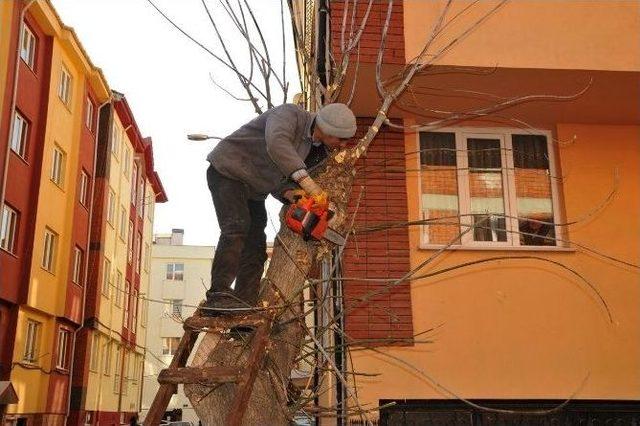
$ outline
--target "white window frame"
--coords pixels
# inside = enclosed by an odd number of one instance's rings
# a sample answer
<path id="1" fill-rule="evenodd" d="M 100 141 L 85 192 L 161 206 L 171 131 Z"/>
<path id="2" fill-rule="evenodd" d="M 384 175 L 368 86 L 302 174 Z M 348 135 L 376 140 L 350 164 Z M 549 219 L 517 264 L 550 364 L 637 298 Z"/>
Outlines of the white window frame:
<path id="1" fill-rule="evenodd" d="M 68 329 L 63 327 L 59 327 L 58 331 L 57 342 L 57 347 L 56 368 L 62 370 L 67 371 L 69 368 L 69 356 L 71 341 L 71 331 Z"/>
<path id="2" fill-rule="evenodd" d="M 130 358 L 130 354 L 125 348 L 123 353 L 122 370 L 122 383 L 121 390 L 120 394 L 124 396 L 128 395 L 129 368 Z"/>
<path id="3" fill-rule="evenodd" d="M 514 128 L 453 127 L 455 128 L 440 128 L 434 132 L 451 133 L 455 134 L 455 138 L 458 196 L 458 213 L 460 217 L 461 231 L 465 231 L 473 223 L 470 214 L 470 203 L 468 159 L 466 144 L 468 138 L 495 139 L 500 140 L 504 207 L 505 215 L 510 217 L 505 217 L 507 242 L 491 241 L 473 241 L 473 231 L 467 232 L 461 239 L 461 243 L 451 245 L 448 249 L 476 249 L 541 250 L 545 251 L 562 250 L 568 249 L 559 242 L 554 246 L 526 246 L 520 245 L 520 236 L 518 232 L 517 205 L 517 199 L 515 191 L 515 176 L 512 145 L 512 135 L 519 134 L 541 135 L 546 137 L 549 166 L 549 171 L 553 177 L 557 175 L 556 158 L 556 153 L 554 149 L 552 133 L 546 130 L 526 130 Z M 561 223 L 561 217 L 560 186 L 558 180 L 551 178 L 550 182 L 551 186 L 551 195 L 554 223 Z M 429 129 L 422 129 L 416 133 L 416 160 L 418 173 L 418 211 L 422 214 L 422 166 L 420 156 L 420 133 L 432 131 Z M 420 234 L 420 249 L 441 249 L 445 244 L 429 242 L 423 225 Z M 554 227 L 556 238 L 562 239 L 562 229 L 558 226 Z"/>
<path id="4" fill-rule="evenodd" d="M 151 223 L 153 221 L 155 204 L 155 200 L 152 194 L 151 196 L 150 194 L 147 209 L 147 217 Z M 151 191 L 147 191 L 148 193 L 153 194 Z"/>
<path id="5" fill-rule="evenodd" d="M 102 283 L 101 288 L 102 295 L 108 298 L 110 297 L 109 293 L 110 293 L 109 289 L 110 285 L 111 275 L 111 261 L 105 257 L 103 263 Z"/>
<path id="6" fill-rule="evenodd" d="M 185 270 L 183 262 L 175 262 L 171 263 L 167 263 L 166 265 L 165 278 L 166 280 L 177 281 L 184 281 L 184 274 Z M 178 279 L 177 276 L 176 265 L 182 265 L 182 276 Z"/>
<path id="7" fill-rule="evenodd" d="M 74 283 L 79 285 L 83 285 L 82 280 L 82 270 L 84 254 L 82 250 L 78 246 L 74 246 L 73 253 L 72 281 Z"/>
<path id="8" fill-rule="evenodd" d="M 151 249 L 149 244 L 145 243 L 144 246 L 144 270 L 145 272 L 149 272 L 150 264 L 150 259 Z"/>
<path id="9" fill-rule="evenodd" d="M 113 392 L 116 394 L 120 394 L 120 385 L 121 369 L 122 355 L 121 357 L 122 346 L 116 343 L 115 358 L 114 384 Z"/>
<path id="10" fill-rule="evenodd" d="M 43 252 L 41 266 L 43 269 L 53 274 L 55 273 L 55 266 L 57 258 L 57 250 L 58 234 L 49 228 L 45 227 L 44 236 Z"/>
<path id="11" fill-rule="evenodd" d="M 140 319 L 142 327 L 146 327 L 147 323 L 148 307 L 147 308 L 148 301 L 143 298 L 141 300 L 139 296 Z"/>
<path id="12" fill-rule="evenodd" d="M 13 120 L 13 126 L 11 138 L 11 150 L 22 159 L 26 159 L 27 148 L 30 123 L 21 113 L 15 110 Z"/>
<path id="13" fill-rule="evenodd" d="M 90 356 L 90 360 L 89 367 L 90 371 L 97 372 L 99 368 L 100 343 L 100 336 L 96 331 L 92 335 L 92 342 Z"/>
<path id="14" fill-rule="evenodd" d="M 141 233 L 138 232 L 136 237 L 135 240 L 135 252 L 137 257 L 136 260 L 136 271 L 138 275 L 139 275 L 141 271 L 142 261 L 142 237 Z"/>
<path id="15" fill-rule="evenodd" d="M 163 337 L 162 340 L 162 355 L 170 356 L 174 355 L 180 340 L 178 337 Z M 172 344 L 172 342 L 175 342 L 175 348 Z"/>
<path id="16" fill-rule="evenodd" d="M 131 329 L 134 333 L 137 331 L 138 317 L 138 292 L 135 288 L 132 291 L 131 305 L 132 304 L 131 314 L 132 318 L 132 325 Z"/>
<path id="17" fill-rule="evenodd" d="M 89 183 L 89 175 L 83 170 L 81 170 L 79 186 L 79 203 L 85 207 L 88 207 Z"/>
<path id="18" fill-rule="evenodd" d="M 115 294 L 115 306 L 120 307 L 122 306 L 123 295 L 123 291 L 124 291 L 122 286 L 123 278 L 123 273 L 119 270 L 118 269 L 116 273 Z"/>
<path id="19" fill-rule="evenodd" d="M 94 130 L 94 117 L 95 107 L 93 102 L 90 97 L 86 96 L 85 117 L 85 125 L 92 133 Z"/>
<path id="20" fill-rule="evenodd" d="M 139 360 L 140 356 L 136 353 L 134 353 L 133 360 L 133 373 L 131 379 L 133 387 L 134 386 L 136 386 L 139 380 L 140 366 Z"/>
<path id="21" fill-rule="evenodd" d="M 144 179 L 140 179 L 138 190 L 137 211 L 138 217 L 143 218 L 144 216 L 144 201 L 145 190 Z"/>
<path id="22" fill-rule="evenodd" d="M 23 61 L 31 70 L 35 70 L 35 55 L 37 47 L 37 40 L 35 36 L 27 24 L 23 22 L 22 27 L 22 43 L 20 51 L 20 56 Z"/>
<path id="23" fill-rule="evenodd" d="M 103 371 L 103 375 L 108 376 L 109 376 L 111 372 L 112 346 L 112 342 L 109 340 L 105 343 L 103 351 L 104 356 Z"/>
<path id="24" fill-rule="evenodd" d="M 131 303 L 130 302 L 131 287 L 131 282 L 125 279 L 124 305 L 123 322 L 123 326 L 129 330 L 130 307 Z"/>
<path id="25" fill-rule="evenodd" d="M 108 191 L 107 206 L 107 224 L 108 222 L 112 228 L 114 226 L 115 204 L 115 192 L 110 187 Z"/>
<path id="26" fill-rule="evenodd" d="M 62 148 L 55 144 L 53 151 L 52 160 L 50 174 L 50 179 L 53 183 L 62 188 L 64 184 L 65 179 L 66 155 Z"/>
<path id="27" fill-rule="evenodd" d="M 10 253 L 15 254 L 16 248 L 16 244 L 19 226 L 19 213 L 14 209 L 5 203 L 3 205 L 0 227 L 0 248 Z"/>
<path id="28" fill-rule="evenodd" d="M 124 149 L 123 168 L 123 173 L 125 177 L 126 181 L 130 179 L 129 173 L 130 175 L 131 163 L 131 151 L 129 147 L 125 145 Z"/>
<path id="29" fill-rule="evenodd" d="M 125 208 L 121 206 L 120 213 L 120 219 L 119 236 L 122 241 L 126 241 L 127 235 L 127 226 L 128 220 L 127 213 Z"/>
<path id="30" fill-rule="evenodd" d="M 58 88 L 58 96 L 61 101 L 69 108 L 71 104 L 72 90 L 72 85 L 73 79 L 71 74 L 66 66 L 62 65 L 60 73 L 60 78 Z"/>
<path id="31" fill-rule="evenodd" d="M 133 221 L 129 220 L 128 237 L 128 247 L 127 260 L 129 264 L 131 264 L 133 259 L 133 240 L 134 226 Z"/>
<path id="32" fill-rule="evenodd" d="M 137 188 L 137 184 L 139 169 L 138 164 L 137 164 L 134 159 L 132 172 L 131 189 L 131 203 L 135 205 L 136 201 Z"/>
<path id="33" fill-rule="evenodd" d="M 111 140 L 112 138 L 111 151 L 112 153 L 118 160 L 119 156 L 120 147 L 122 140 L 122 132 L 120 127 L 115 120 L 113 122 Z"/>
<path id="34" fill-rule="evenodd" d="M 37 364 L 39 357 L 40 337 L 41 333 L 42 323 L 28 318 L 27 323 L 27 328 L 25 334 L 25 344 L 23 358 L 23 362 L 31 364 Z"/>
<path id="35" fill-rule="evenodd" d="M 182 317 L 184 299 L 165 299 L 167 303 L 165 305 L 165 311 L 167 315 L 171 316 L 175 316 Z"/>

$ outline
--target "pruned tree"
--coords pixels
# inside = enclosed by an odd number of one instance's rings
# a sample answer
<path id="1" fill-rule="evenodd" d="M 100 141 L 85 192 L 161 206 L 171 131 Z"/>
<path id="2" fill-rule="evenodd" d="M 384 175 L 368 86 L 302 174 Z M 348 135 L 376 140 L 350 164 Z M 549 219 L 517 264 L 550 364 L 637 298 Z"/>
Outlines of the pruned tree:
<path id="1" fill-rule="evenodd" d="M 257 310 L 275 313 L 276 324 L 269 338 L 267 361 L 259 367 L 258 378 L 250 396 L 247 410 L 244 414 L 243 424 L 268 425 L 288 424 L 296 410 L 308 410 L 310 415 L 359 416 L 367 423 L 373 408 L 361 406 L 351 382 L 335 364 L 331 355 L 335 348 L 323 344 L 322 335 L 330 330 L 350 339 L 337 325 L 346 312 L 340 313 L 321 326 L 310 329 L 303 299 L 317 283 L 337 278 L 331 274 L 319 280 L 310 279 L 312 271 L 317 271 L 321 262 L 332 258 L 329 269 L 334 268 L 343 250 L 326 242 L 307 242 L 282 225 L 275 242 L 269 267 L 261 284 L 261 298 Z M 441 57 L 461 43 L 472 32 L 481 30 L 483 23 L 506 5 L 507 0 L 491 3 L 489 7 L 476 0 L 452 13 L 453 0 L 443 3 L 419 54 L 404 65 L 400 71 L 391 75 L 385 72 L 384 54 L 394 3 L 388 0 L 375 65 L 375 80 L 379 101 L 376 115 L 363 136 L 347 149 L 332 154 L 316 180 L 328 193 L 336 208 L 333 228 L 349 236 L 354 219 L 347 214 L 350 197 L 358 160 L 365 154 L 383 126 L 404 131 L 429 128 L 433 129 L 450 124 L 489 116 L 519 104 L 536 101 L 570 101 L 582 95 L 589 88 L 589 84 L 569 95 L 530 95 L 505 98 L 487 96 L 491 103 L 482 107 L 463 111 L 430 111 L 439 116 L 409 127 L 388 118 L 389 111 L 396 104 L 425 108 L 406 95 L 419 88 L 413 86 L 416 78 L 428 74 Z M 215 13 L 207 0 L 202 0 L 203 13 L 210 22 L 218 44 L 217 53 L 176 24 L 150 0 L 146 0 L 173 25 L 237 78 L 242 95 L 213 78 L 213 83 L 234 100 L 250 103 L 257 114 L 289 98 L 289 84 L 286 80 L 286 5 L 280 0 L 282 43 L 271 47 L 264 36 L 262 24 L 247 0 L 218 0 Z M 349 103 L 353 100 L 358 76 L 360 40 L 367 26 L 374 0 L 365 1 L 364 13 L 357 14 L 357 0 L 345 0 L 338 47 L 317 52 L 294 21 L 292 31 L 301 74 L 302 103 L 312 111 L 324 104 L 339 101 Z M 292 393 L 289 384 L 291 372 L 299 360 L 308 360 L 317 371 L 329 372 L 345 387 L 350 407 L 312 407 L 310 403 L 321 389 L 310 384 L 304 390 Z M 192 362 L 193 366 L 233 366 L 246 364 L 251 334 L 243 337 L 211 332 L 204 337 Z M 205 425 L 221 425 L 225 423 L 225 408 L 229 406 L 234 384 L 211 386 L 192 384 L 185 386 L 185 391 Z M 421 271 L 463 235 L 487 224 L 480 222 L 464 229 L 418 267 L 396 280 L 390 280 L 383 291 L 390 291 L 398 284 L 417 277 L 434 276 L 452 270 L 448 268 L 425 274 Z M 446 31 L 450 25 L 472 10 L 477 11 L 477 18 L 457 32 Z M 611 320 L 609 308 L 594 286 L 580 274 L 564 265 L 556 264 L 579 276 L 596 295 Z M 238 36 L 246 46 L 245 51 L 229 50 L 228 39 Z M 236 34 L 225 34 L 220 29 L 219 19 L 227 19 Z M 451 395 L 456 395 L 429 378 L 427 373 L 409 364 L 414 370 Z M 459 218 L 437 218 L 438 223 L 460 226 Z M 425 224 L 421 223 L 381 224 L 377 229 Z M 282 64 L 275 64 L 272 53 L 274 47 L 282 51 Z M 359 300 L 357 304 L 365 304 L 377 294 L 372 293 Z M 508 257 L 497 256 L 479 262 L 502 261 Z M 520 256 L 535 261 L 550 262 L 543 257 Z M 478 262 L 455 266 L 462 269 Z M 416 343 L 425 336 L 415 335 Z M 458 72 L 479 72 L 463 69 Z M 599 255 L 608 256 L 588 248 Z"/>

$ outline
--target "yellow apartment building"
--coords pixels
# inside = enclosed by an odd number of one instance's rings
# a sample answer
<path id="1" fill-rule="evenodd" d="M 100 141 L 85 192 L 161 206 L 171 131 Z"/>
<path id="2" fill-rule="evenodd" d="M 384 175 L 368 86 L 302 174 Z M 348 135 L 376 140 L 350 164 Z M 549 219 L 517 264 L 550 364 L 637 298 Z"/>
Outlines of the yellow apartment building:
<path id="1" fill-rule="evenodd" d="M 3 30 L 8 27 L 10 43 L 21 40 L 13 84 L 3 84 L 4 98 L 12 98 L 8 108 L 3 110 L 3 130 L 9 128 L 11 145 L 5 164 L 6 180 L 3 184 L 3 216 L 10 218 L 3 235 L 13 235 L 12 244 L 3 246 L 2 261 L 3 286 L 16 289 L 15 304 L 8 309 L 9 317 L 15 317 L 15 329 L 10 331 L 13 338 L 7 340 L 7 346 L 13 349 L 9 380 L 17 392 L 19 401 L 6 407 L 7 418 L 18 421 L 65 424 L 68 407 L 75 335 L 82 323 L 84 297 L 86 290 L 86 266 L 91 208 L 91 195 L 96 139 L 97 109 L 110 98 L 110 90 L 100 70 L 93 65 L 72 29 L 64 25 L 48 1 L 39 1 L 31 3 L 3 2 Z M 15 3 L 12 12 L 7 3 Z M 4 60 L 2 72 L 6 73 Z"/>

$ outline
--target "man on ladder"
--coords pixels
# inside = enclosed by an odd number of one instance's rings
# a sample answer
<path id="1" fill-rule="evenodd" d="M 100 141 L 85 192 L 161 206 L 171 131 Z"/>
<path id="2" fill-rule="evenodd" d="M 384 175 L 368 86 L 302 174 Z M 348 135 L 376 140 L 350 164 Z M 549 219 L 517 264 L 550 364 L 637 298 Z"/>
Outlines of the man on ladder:
<path id="1" fill-rule="evenodd" d="M 317 185 L 309 174 L 327 159 L 328 150 L 343 148 L 356 131 L 356 120 L 352 111 L 344 104 L 335 103 L 324 106 L 317 114 L 306 112 L 294 104 L 286 104 L 270 109 L 220 141 L 207 157 L 210 165 L 207 171 L 207 181 L 212 197 L 221 234 L 216 249 L 211 271 L 211 288 L 206 292 L 207 300 L 201 312 L 202 316 L 216 316 L 237 308 L 253 307 L 257 301 L 259 283 L 267 256 L 265 228 L 267 224 L 265 201 L 267 195 L 271 194 L 282 202 L 294 203 L 294 189 L 302 188 L 310 198 L 326 201 L 326 193 Z M 235 279 L 235 288 L 230 288 Z"/>

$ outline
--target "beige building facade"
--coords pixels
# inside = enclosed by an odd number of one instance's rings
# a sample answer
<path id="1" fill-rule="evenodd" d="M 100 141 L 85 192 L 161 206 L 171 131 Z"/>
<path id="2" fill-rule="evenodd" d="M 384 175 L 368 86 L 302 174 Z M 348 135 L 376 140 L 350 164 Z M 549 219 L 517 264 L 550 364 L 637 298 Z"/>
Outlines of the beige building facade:
<path id="1" fill-rule="evenodd" d="M 178 343 L 183 334 L 182 320 L 194 314 L 195 308 L 204 298 L 210 282 L 210 271 L 214 250 L 213 246 L 201 246 L 183 245 L 183 229 L 173 229 L 170 235 L 156 235 L 151 250 L 151 258 L 148 315 L 148 322 L 155 325 L 147 328 L 147 355 L 145 363 L 141 418 L 144 419 L 159 387 L 157 377 L 161 370 L 167 367 L 170 363 Z M 165 418 L 190 422 L 197 424 L 198 418 L 191 404 L 184 394 L 181 384 L 178 393 L 171 399 Z"/>

